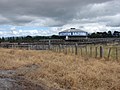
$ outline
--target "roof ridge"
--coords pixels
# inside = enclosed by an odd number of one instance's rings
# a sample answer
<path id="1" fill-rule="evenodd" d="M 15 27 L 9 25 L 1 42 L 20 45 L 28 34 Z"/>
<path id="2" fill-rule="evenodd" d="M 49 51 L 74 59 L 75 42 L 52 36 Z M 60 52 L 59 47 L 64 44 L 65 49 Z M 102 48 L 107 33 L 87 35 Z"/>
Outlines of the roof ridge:
<path id="1" fill-rule="evenodd" d="M 81 29 L 67 29 L 60 32 L 69 32 L 76 31 L 87 32 Z"/>

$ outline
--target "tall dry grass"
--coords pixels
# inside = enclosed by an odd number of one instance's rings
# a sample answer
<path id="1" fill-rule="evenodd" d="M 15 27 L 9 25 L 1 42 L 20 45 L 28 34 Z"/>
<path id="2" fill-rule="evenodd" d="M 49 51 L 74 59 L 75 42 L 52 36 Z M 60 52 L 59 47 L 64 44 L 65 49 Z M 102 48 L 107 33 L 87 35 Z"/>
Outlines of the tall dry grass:
<path id="1" fill-rule="evenodd" d="M 85 59 L 77 56 L 71 55 L 65 55 L 61 53 L 56 53 L 49 51 L 42 51 L 20 50 L 4 49 L 0 49 L 0 69 L 17 69 L 17 76 L 23 77 L 36 83 L 40 84 L 42 83 L 50 87 L 54 87 L 58 89 L 65 90 L 120 90 L 120 64 L 119 62 L 107 61 L 100 59 L 102 60 L 89 59 Z"/>

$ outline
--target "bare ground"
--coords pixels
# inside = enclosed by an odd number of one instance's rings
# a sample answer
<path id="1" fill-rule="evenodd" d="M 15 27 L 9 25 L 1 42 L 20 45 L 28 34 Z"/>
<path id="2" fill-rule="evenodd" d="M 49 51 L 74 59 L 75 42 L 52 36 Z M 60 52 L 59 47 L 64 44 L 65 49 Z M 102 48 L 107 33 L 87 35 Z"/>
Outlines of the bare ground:
<path id="1" fill-rule="evenodd" d="M 16 72 L 14 71 L 16 70 L 0 70 L 0 90 L 46 90 L 45 87 L 38 85 L 24 79 L 25 78 L 16 77 L 14 76 Z"/>
<path id="2" fill-rule="evenodd" d="M 20 76 L 22 75 L 18 76 L 16 74 L 17 70 L 18 69 L 14 70 L 0 70 L 0 90 L 57 90 L 59 89 L 50 88 L 43 84 L 44 83 L 39 83 L 39 86 L 38 84 L 31 81 L 29 81 L 26 79 L 22 77 Z M 24 67 L 18 68 L 19 70 L 20 69 L 24 70 L 29 71 L 33 70 L 37 68 L 37 66 L 33 65 L 29 65 Z"/>

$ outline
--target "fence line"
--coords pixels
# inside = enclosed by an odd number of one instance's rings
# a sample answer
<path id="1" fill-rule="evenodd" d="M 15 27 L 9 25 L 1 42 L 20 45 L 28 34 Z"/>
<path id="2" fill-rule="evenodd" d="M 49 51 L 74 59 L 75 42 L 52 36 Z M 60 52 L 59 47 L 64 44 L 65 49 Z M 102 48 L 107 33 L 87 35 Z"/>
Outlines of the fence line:
<path id="1" fill-rule="evenodd" d="M 7 48 L 17 48 L 29 50 L 49 50 L 59 53 L 63 53 L 67 55 L 67 54 L 71 54 L 78 55 L 84 57 L 100 58 L 104 58 L 109 60 L 111 59 L 116 60 L 120 60 L 120 46 L 112 46 L 96 45 L 78 45 L 77 43 L 74 45 L 60 45 L 62 44 L 56 45 L 51 45 L 50 43 L 47 45 L 36 45 L 38 44 L 34 45 L 28 45 L 30 44 L 26 45 L 13 45 L 15 44 L 9 45 L 0 45 L 0 47 Z"/>
<path id="2" fill-rule="evenodd" d="M 12 44 L 14 45 L 0 45 L 0 47 L 5 48 L 17 48 L 29 50 L 50 50 L 52 48 L 51 45 L 36 45 L 38 44 L 34 45 L 28 45 L 30 44 L 26 45 L 16 45 Z"/>
<path id="3" fill-rule="evenodd" d="M 95 46 L 84 45 L 83 47 L 83 45 L 79 45 L 76 43 L 75 45 L 67 46 L 69 45 L 65 45 L 61 46 L 63 45 L 59 45 L 57 46 L 57 45 L 53 47 L 52 51 L 58 52 L 59 51 L 59 53 L 63 53 L 67 55 L 68 54 L 78 55 L 84 57 L 99 58 L 104 58 L 108 60 L 119 60 L 120 58 L 120 52 L 119 54 L 120 50 L 120 47 L 112 46 L 113 47 L 99 45 Z M 53 48 L 58 47 L 60 48 L 58 48 L 59 50 L 56 50 Z M 61 48 L 62 47 L 64 48 Z"/>

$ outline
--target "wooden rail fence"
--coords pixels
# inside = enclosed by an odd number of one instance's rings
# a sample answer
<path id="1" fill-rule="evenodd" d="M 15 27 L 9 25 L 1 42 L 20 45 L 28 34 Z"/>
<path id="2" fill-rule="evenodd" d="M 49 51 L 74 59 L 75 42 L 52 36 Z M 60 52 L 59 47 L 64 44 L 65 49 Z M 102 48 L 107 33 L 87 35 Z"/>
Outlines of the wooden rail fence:
<path id="1" fill-rule="evenodd" d="M 0 47 L 5 48 L 17 48 L 31 50 L 49 50 L 59 53 L 63 53 L 67 55 L 68 54 L 78 55 L 82 57 L 86 57 L 90 58 L 88 57 L 95 58 L 104 58 L 108 60 L 120 60 L 120 45 L 107 45 L 107 46 L 100 44 L 94 45 L 96 44 L 84 44 L 82 45 L 77 43 L 70 45 L 72 44 L 68 45 L 70 44 L 61 44 L 55 45 L 57 44 L 51 44 L 50 42 L 47 44 L 26 44 L 28 43 L 24 44 L 18 44 L 14 43 L 13 45 L 13 43 L 11 44 L 7 43 L 9 44 L 0 44 Z"/>

